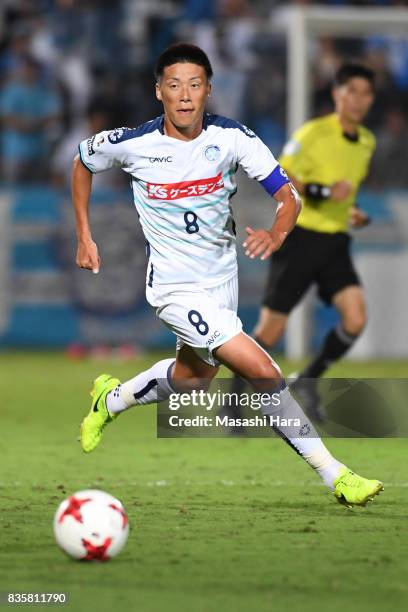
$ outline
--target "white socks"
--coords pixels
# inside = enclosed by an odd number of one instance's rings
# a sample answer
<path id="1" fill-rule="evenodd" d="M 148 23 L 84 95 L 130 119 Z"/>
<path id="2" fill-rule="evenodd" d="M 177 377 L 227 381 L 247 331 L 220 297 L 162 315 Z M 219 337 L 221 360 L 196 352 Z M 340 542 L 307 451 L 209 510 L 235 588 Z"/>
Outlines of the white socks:
<path id="1" fill-rule="evenodd" d="M 279 405 L 274 405 L 278 402 L 272 400 L 277 394 L 271 397 L 271 405 L 263 407 L 263 413 L 269 416 L 272 425 L 275 430 L 298 454 L 302 456 L 311 467 L 316 470 L 326 485 L 333 490 L 333 484 L 344 465 L 337 461 L 330 453 L 321 440 L 313 425 L 307 417 L 298 403 L 291 394 L 287 386 L 279 394 L 280 401 Z"/>
<path id="2" fill-rule="evenodd" d="M 168 398 L 170 394 L 175 392 L 171 385 L 171 378 L 172 368 L 175 361 L 174 357 L 160 361 L 147 370 L 139 374 L 135 377 L 124 383 L 119 385 L 107 395 L 107 408 L 110 413 L 119 413 L 134 405 L 142 405 L 159 402 Z"/>

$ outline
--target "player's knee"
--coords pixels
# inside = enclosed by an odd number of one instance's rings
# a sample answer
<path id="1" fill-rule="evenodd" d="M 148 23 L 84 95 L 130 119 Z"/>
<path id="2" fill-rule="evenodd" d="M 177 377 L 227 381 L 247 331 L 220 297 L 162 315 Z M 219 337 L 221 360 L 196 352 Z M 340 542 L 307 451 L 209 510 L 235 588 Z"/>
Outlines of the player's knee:
<path id="1" fill-rule="evenodd" d="M 363 312 L 358 313 L 354 313 L 349 316 L 344 318 L 343 323 L 343 327 L 347 334 L 353 336 L 357 336 L 361 334 L 366 324 L 367 320 L 366 314 Z"/>

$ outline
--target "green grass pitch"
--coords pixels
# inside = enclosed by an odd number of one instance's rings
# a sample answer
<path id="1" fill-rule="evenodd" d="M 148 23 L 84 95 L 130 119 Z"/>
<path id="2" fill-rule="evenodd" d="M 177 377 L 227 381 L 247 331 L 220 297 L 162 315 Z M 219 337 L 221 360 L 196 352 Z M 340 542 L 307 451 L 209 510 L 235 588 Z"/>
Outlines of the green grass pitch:
<path id="1" fill-rule="evenodd" d="M 0 592 L 67 592 L 70 599 L 68 609 L 75 611 L 90 610 L 196 612 L 326 611 L 408 609 L 408 514 L 407 440 L 327 440 L 333 453 L 360 473 L 383 480 L 387 490 L 367 509 L 346 510 L 335 502 L 300 458 L 278 439 L 156 439 L 155 407 L 135 408 L 109 427 L 100 448 L 88 457 L 81 452 L 77 439 L 79 422 L 88 409 L 90 382 L 97 374 L 107 370 L 125 380 L 158 359 L 153 353 L 130 363 L 71 362 L 59 354 L 0 353 L 0 436 Z M 52 532 L 52 517 L 60 501 L 75 490 L 92 487 L 101 488 L 120 498 L 128 511 L 131 528 L 128 544 L 120 556 L 106 564 L 87 564 L 69 560 L 55 545 Z M 333 376 L 406 376 L 406 362 L 377 362 L 368 364 L 342 364 L 333 369 Z M 287 374 L 292 364 L 283 364 Z"/>

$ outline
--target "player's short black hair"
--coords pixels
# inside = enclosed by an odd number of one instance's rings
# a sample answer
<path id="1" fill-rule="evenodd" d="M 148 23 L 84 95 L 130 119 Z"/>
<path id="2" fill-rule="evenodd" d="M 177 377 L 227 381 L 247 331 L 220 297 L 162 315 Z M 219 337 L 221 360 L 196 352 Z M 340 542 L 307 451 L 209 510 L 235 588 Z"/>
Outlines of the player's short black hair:
<path id="1" fill-rule="evenodd" d="M 213 75 L 212 67 L 207 55 L 202 49 L 195 45 L 184 43 L 178 43 L 172 45 L 162 52 L 157 61 L 154 72 L 156 80 L 161 79 L 165 67 L 178 63 L 192 63 L 203 67 L 206 73 L 207 79 L 210 80 Z"/>
<path id="2" fill-rule="evenodd" d="M 340 86 L 345 84 L 351 79 L 357 77 L 366 79 L 371 85 L 373 89 L 374 87 L 375 75 L 374 71 L 367 67 L 361 64 L 353 63 L 348 63 L 342 65 L 337 71 L 334 78 L 333 86 Z"/>

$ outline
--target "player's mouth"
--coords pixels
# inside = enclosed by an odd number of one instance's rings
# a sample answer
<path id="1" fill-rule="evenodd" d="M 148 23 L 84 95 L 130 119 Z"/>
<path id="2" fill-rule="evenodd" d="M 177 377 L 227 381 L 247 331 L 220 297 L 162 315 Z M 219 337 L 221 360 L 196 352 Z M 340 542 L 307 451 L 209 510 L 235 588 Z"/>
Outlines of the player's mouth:
<path id="1" fill-rule="evenodd" d="M 185 116 L 191 115 L 194 111 L 193 109 L 178 109 L 177 112 L 178 113 Z"/>

